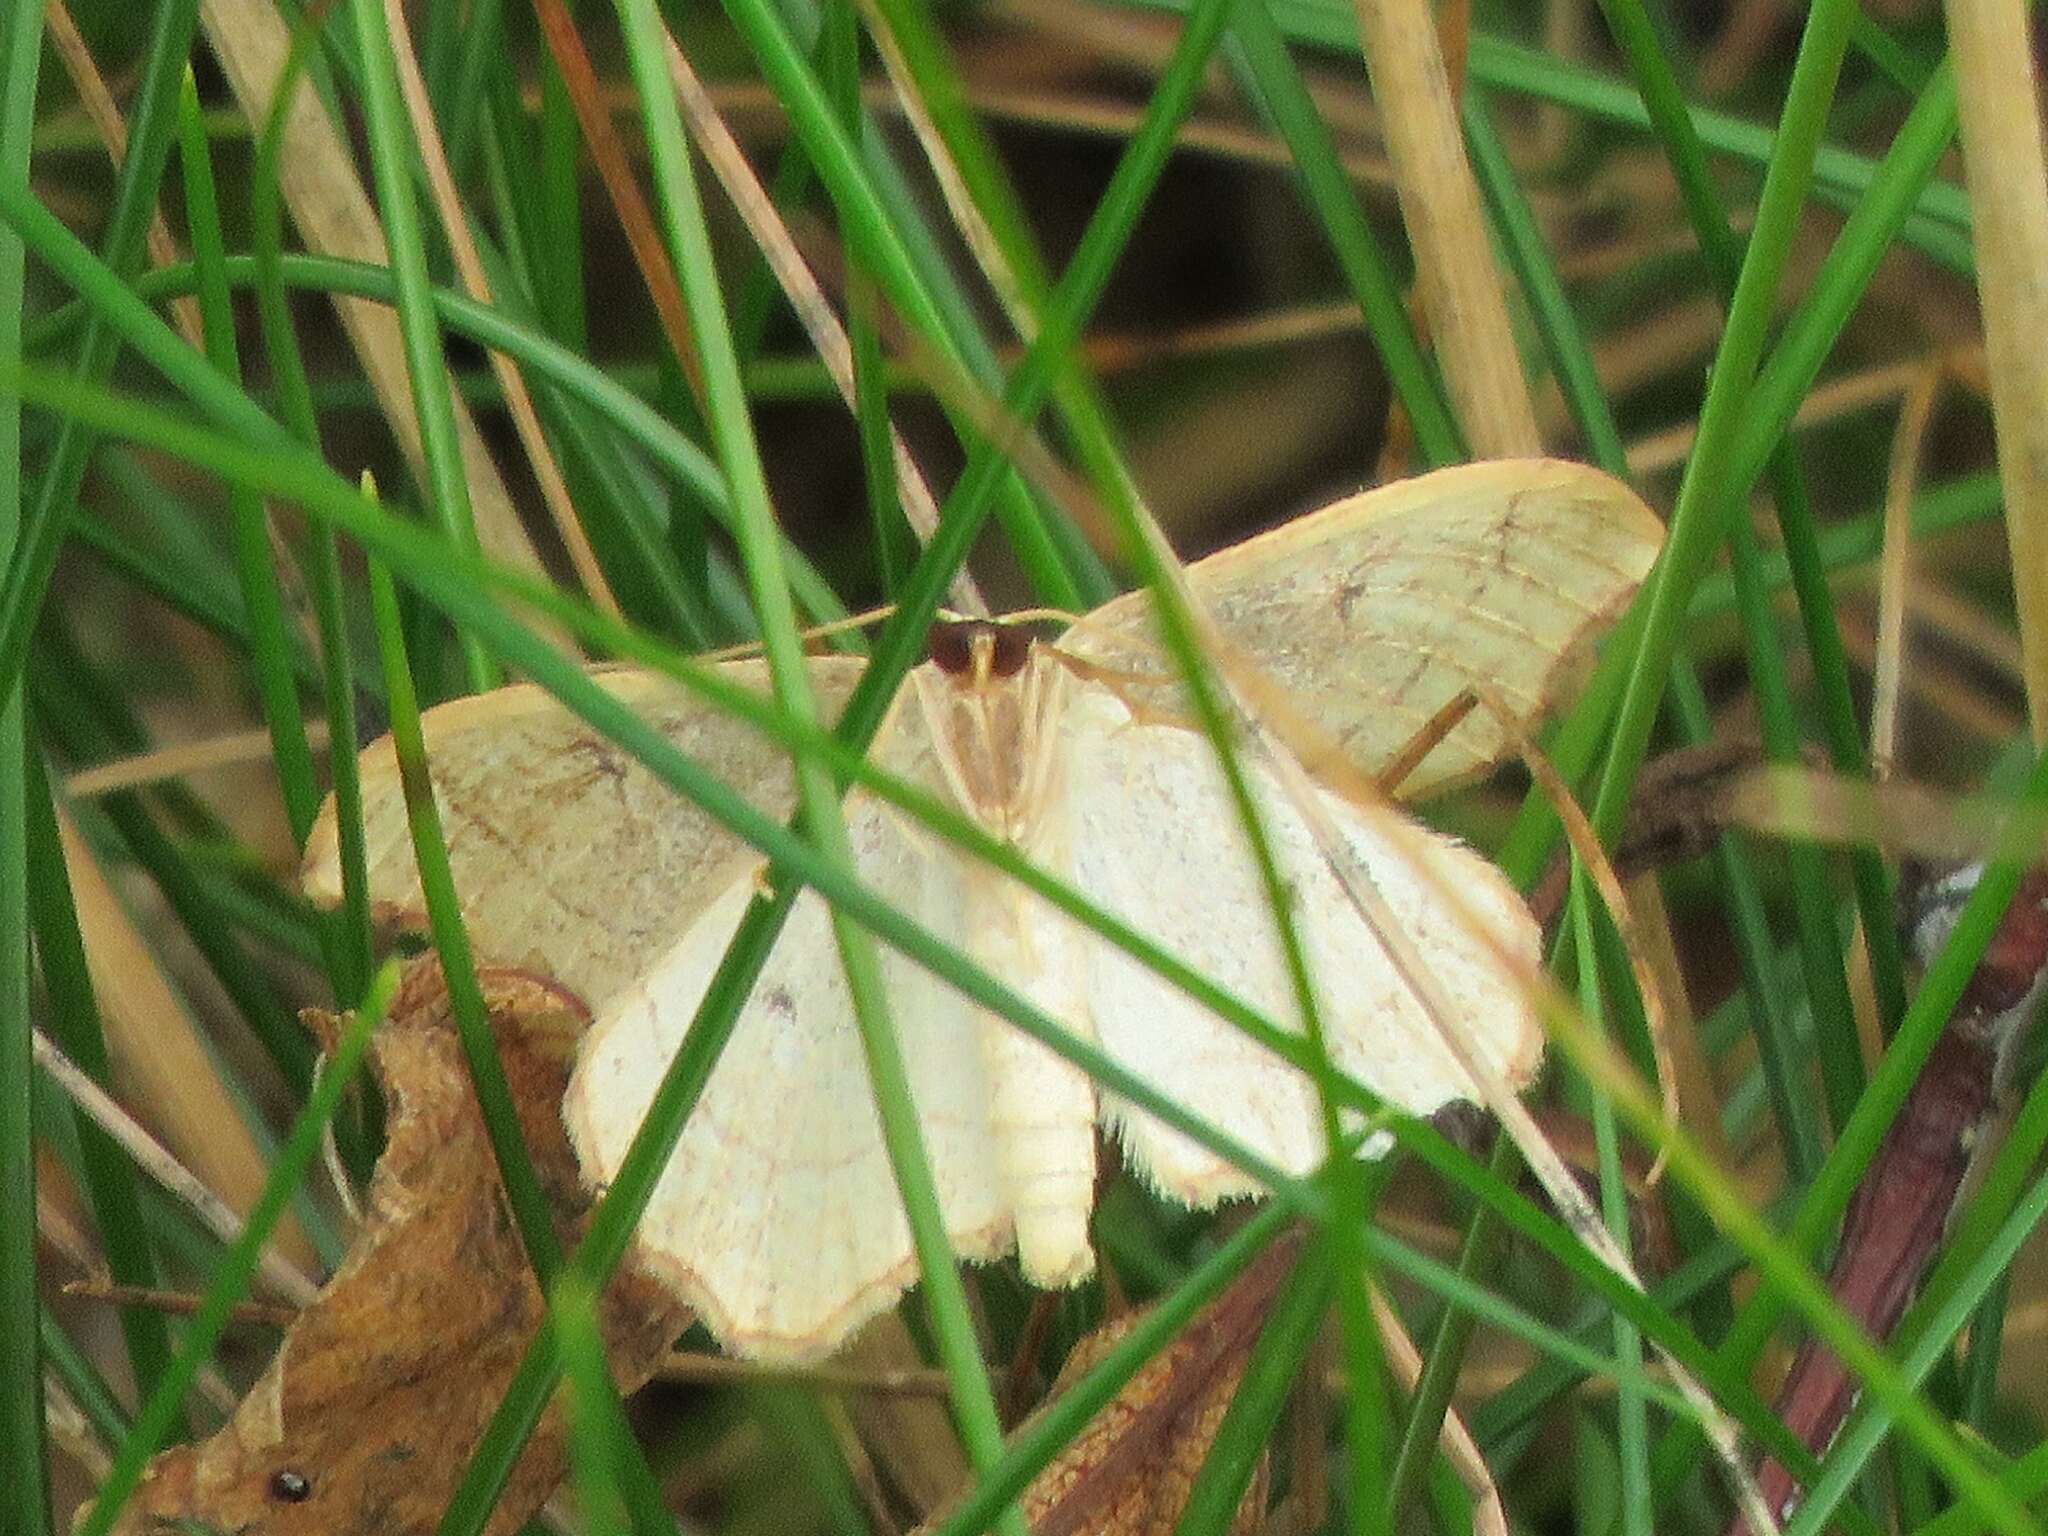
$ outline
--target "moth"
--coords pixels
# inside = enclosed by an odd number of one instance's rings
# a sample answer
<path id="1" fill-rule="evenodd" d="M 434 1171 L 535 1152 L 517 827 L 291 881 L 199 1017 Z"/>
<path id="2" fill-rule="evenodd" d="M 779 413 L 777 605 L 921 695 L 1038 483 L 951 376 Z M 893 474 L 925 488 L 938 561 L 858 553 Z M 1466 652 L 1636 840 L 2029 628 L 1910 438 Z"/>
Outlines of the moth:
<path id="1" fill-rule="evenodd" d="M 1363 772 L 1374 773 L 1466 687 L 1479 682 L 1531 723 L 1552 707 L 1656 557 L 1662 526 L 1626 487 L 1585 466 L 1537 459 L 1452 468 L 1353 496 L 1191 565 L 1186 577 L 1222 634 Z M 1275 920 L 1209 739 L 1184 723 L 1180 690 L 1154 644 L 1149 596 L 1138 592 L 1091 611 L 1054 644 L 991 626 L 943 633 L 933 659 L 912 671 L 870 749 L 876 765 L 927 789 L 1284 1027 L 1301 1028 Z M 586 1179 L 610 1180 L 759 883 L 764 861 L 539 689 L 518 685 L 428 711 L 424 737 L 458 890 L 478 953 L 545 973 L 587 1001 L 593 1015 L 563 1107 Z M 824 1355 L 916 1280 L 917 1263 L 883 1143 L 826 903 L 800 894 L 640 1224 L 636 1250 L 732 1352 L 781 1361 Z M 1060 1287 L 1087 1277 L 1099 1128 L 1155 1191 L 1196 1208 L 1259 1192 L 1253 1180 L 885 947 L 882 970 L 949 1236 L 962 1256 L 991 1260 L 1014 1249 L 1027 1279 Z M 1036 894 L 857 787 L 843 805 L 859 879 L 1164 1094 L 1289 1172 L 1309 1171 L 1326 1155 L 1325 1126 L 1309 1079 Z M 1418 1114 L 1476 1094 L 1331 872 L 1296 806 L 1247 753 L 1244 768 L 1290 895 L 1333 1061 L 1395 1105 Z M 1512 1083 L 1526 1085 L 1541 1059 L 1539 1025 L 1485 941 L 1451 916 L 1429 878 L 1455 885 L 1497 944 L 1534 962 L 1539 934 L 1521 899 L 1489 862 L 1451 838 L 1426 833 L 1426 875 L 1394 849 L 1391 810 L 1318 789 L 1326 813 L 1464 1013 L 1457 1023 Z M 660 678 L 627 671 L 602 680 L 686 752 L 777 817 L 796 804 L 788 756 L 765 736 Z M 385 740 L 361 756 L 372 898 L 386 924 L 425 925 L 393 750 Z M 1502 723 L 1476 711 L 1452 728 L 1405 777 L 1404 793 L 1420 794 L 1484 772 L 1504 750 Z M 332 804 L 310 842 L 304 884 L 316 901 L 341 899 Z M 860 660 L 822 655 L 809 664 L 821 708 L 836 712 L 860 675 Z M 738 660 L 727 675 L 765 693 L 765 665 Z"/>

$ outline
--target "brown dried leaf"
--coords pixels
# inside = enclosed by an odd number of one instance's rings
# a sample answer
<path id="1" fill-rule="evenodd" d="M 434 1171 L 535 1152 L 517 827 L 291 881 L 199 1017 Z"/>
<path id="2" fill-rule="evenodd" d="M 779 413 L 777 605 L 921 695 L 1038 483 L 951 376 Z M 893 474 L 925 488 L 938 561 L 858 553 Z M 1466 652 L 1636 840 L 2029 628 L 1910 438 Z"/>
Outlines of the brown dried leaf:
<path id="1" fill-rule="evenodd" d="M 214 1438 L 159 1455 L 117 1529 L 128 1536 L 169 1532 L 181 1520 L 244 1536 L 398 1536 L 431 1533 L 543 1314 L 542 1298 L 507 1210 L 437 964 L 426 959 L 411 969 L 372 1053 L 389 1105 L 389 1140 L 369 1188 L 363 1228 L 335 1276 L 292 1325 L 270 1366 Z M 558 1115 L 572 1050 L 589 1017 L 574 996 L 526 972 L 500 969 L 480 973 L 492 1024 L 531 1154 L 565 1242 L 577 1237 L 590 1206 Z M 602 1318 L 618 1385 L 628 1393 L 650 1377 L 690 1318 L 649 1279 L 627 1270 L 608 1289 Z M 495 1534 L 516 1529 L 556 1488 L 566 1466 L 559 1403 L 542 1419 L 487 1529 Z M 309 1014 L 314 1031 L 331 1035 L 333 1019 Z"/>
<path id="2" fill-rule="evenodd" d="M 1299 1253 L 1299 1235 L 1280 1239 L 1127 1384 L 1026 1490 L 1021 1503 L 1034 1536 L 1171 1536 L 1246 1366 L 1251 1346 L 1266 1318 L 1279 1285 Z M 1144 1315 L 1142 1309 L 1110 1321 L 1076 1344 L 1051 1391 L 1055 1399 L 1104 1357 Z M 1258 1529 L 1266 1501 L 1264 1465 L 1241 1504 L 1233 1529 L 1243 1534 Z"/>

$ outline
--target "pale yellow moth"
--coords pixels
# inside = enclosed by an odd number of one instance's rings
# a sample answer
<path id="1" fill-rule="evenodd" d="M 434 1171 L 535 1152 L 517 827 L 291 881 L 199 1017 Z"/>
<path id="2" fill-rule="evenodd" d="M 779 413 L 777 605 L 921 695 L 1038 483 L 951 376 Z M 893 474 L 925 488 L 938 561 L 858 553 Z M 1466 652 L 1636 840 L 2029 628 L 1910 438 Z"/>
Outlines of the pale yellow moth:
<path id="1" fill-rule="evenodd" d="M 1626 487 L 1584 466 L 1544 460 L 1494 462 L 1438 472 L 1351 497 L 1190 566 L 1188 581 L 1228 642 L 1287 690 L 1294 707 L 1370 774 L 1472 682 L 1536 720 L 1577 677 L 1590 642 L 1633 593 L 1660 546 L 1660 524 Z M 609 1180 L 758 883 L 763 861 L 540 690 L 522 685 L 430 710 L 423 724 L 458 889 L 479 955 L 541 970 L 578 992 L 594 1012 L 563 1112 L 590 1181 Z M 1090 613 L 1056 645 L 983 630 L 913 671 L 870 751 L 874 763 L 945 798 L 1036 862 L 1284 1026 L 1297 1017 L 1271 915 L 1208 739 L 1185 727 L 1150 636 L 1149 598 L 1135 593 Z M 826 1353 L 915 1281 L 918 1266 L 884 1149 L 825 902 L 800 895 L 641 1224 L 638 1257 L 677 1287 L 728 1350 L 793 1361 Z M 1245 1174 L 1124 1102 L 887 948 L 883 970 L 952 1244 L 974 1260 L 1016 1251 L 1028 1279 L 1063 1286 L 1089 1275 L 1098 1126 L 1158 1192 L 1198 1208 L 1258 1192 Z M 1325 1133 L 1309 1081 L 1049 903 L 858 789 L 844 806 L 860 880 L 1154 1086 L 1284 1170 L 1307 1171 L 1325 1155 Z M 1289 799 L 1247 762 L 1310 959 L 1333 1058 L 1392 1104 L 1420 1113 L 1475 1093 L 1345 895 Z M 1514 1085 L 1526 1085 L 1540 1060 L 1541 1032 L 1517 985 L 1388 842 L 1389 811 L 1330 792 L 1323 808 L 1465 1015 L 1456 1023 Z M 767 738 L 656 677 L 618 672 L 603 681 L 688 753 L 777 817 L 795 805 L 788 758 Z M 362 755 L 373 898 L 387 923 L 424 921 L 393 753 L 382 741 Z M 1449 838 L 1430 836 L 1427 855 L 1508 951 L 1534 961 L 1539 937 L 1524 905 L 1490 863 Z M 1460 722 L 1404 783 L 1415 794 L 1484 771 L 1504 748 L 1501 725 L 1481 711 Z M 317 901 L 340 900 L 331 805 L 310 845 L 305 884 Z M 820 656 L 811 669 L 822 707 L 836 710 L 859 676 L 860 661 Z M 727 675 L 765 692 L 765 667 L 742 660 Z"/>

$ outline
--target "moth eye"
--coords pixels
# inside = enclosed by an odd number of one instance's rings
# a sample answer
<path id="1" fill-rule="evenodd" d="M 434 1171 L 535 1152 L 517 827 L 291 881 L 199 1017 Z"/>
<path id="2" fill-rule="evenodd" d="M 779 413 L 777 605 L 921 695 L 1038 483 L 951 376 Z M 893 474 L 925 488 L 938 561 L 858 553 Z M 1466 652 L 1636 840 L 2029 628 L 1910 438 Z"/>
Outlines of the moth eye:
<path id="1" fill-rule="evenodd" d="M 994 652 L 991 669 L 997 678 L 1010 678 L 1020 673 L 1026 665 L 1035 638 L 1028 629 L 1015 625 L 994 626 Z"/>
<path id="2" fill-rule="evenodd" d="M 951 676 L 962 676 L 970 671 L 972 664 L 972 637 L 978 627 L 971 623 L 958 621 L 940 621 L 932 624 L 927 637 L 927 654 L 940 670 Z"/>
<path id="3" fill-rule="evenodd" d="M 312 1482 L 303 1474 L 293 1469 L 281 1469 L 271 1475 L 269 1490 L 272 1498 L 283 1503 L 303 1503 L 312 1496 Z"/>

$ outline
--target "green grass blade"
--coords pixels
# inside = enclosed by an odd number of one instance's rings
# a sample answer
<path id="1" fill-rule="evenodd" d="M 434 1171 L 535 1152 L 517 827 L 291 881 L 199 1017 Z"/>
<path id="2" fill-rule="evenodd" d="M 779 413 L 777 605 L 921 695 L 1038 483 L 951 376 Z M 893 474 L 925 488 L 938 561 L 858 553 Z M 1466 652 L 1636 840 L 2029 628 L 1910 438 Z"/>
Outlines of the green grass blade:
<path id="1" fill-rule="evenodd" d="M 19 682 L 0 690 L 0 1484 L 7 1488 L 8 1528 L 27 1535 L 51 1531 L 40 1346 L 41 1310 L 37 1279 L 38 1228 L 30 998 L 30 959 L 24 771 L 27 746 Z M 20 5 L 0 26 L 0 176 L 27 184 L 42 39 L 40 8 Z M 24 488 L 20 399 L 0 396 L 0 555 L 19 560 Z M 0 362 L 18 366 L 21 356 L 25 253 L 20 238 L 0 236 Z"/>
<path id="2" fill-rule="evenodd" d="M 197 0 L 167 0 L 153 9 L 139 87 L 130 112 L 128 153 L 117 175 L 114 198 L 103 237 L 108 283 L 117 283 L 140 266 L 145 232 L 176 131 L 176 100 L 196 19 Z M 0 688 L 14 690 L 35 611 L 40 607 L 78 497 L 93 446 L 91 439 L 69 421 L 61 424 L 32 510 L 22 519 L 18 545 L 0 591 L 0 606 L 8 616 L 0 622 Z M 81 379 L 102 380 L 111 372 L 118 344 L 110 330 L 90 321 L 78 345 L 74 370 Z M 33 92 L 28 92 L 23 111 L 33 105 Z M 20 186 L 28 187 L 25 163 Z"/>
<path id="3" fill-rule="evenodd" d="M 1846 1122 L 1864 1085 L 1861 1050 L 1844 958 L 1834 924 L 1835 903 L 1821 851 L 1810 843 L 1794 842 L 1783 850 L 1792 882 L 1797 933 L 1809 1001 L 1816 1024 L 1815 1040 L 1831 1120 L 1836 1129 Z M 1740 517 L 1731 520 L 1728 532 L 1730 566 L 1736 586 L 1750 679 L 1755 691 L 1766 757 L 1781 764 L 1800 762 L 1800 744 L 1776 620 L 1758 580 L 1758 553 L 1754 529 Z M 1887 932 L 1894 926 L 1887 912 Z"/>
<path id="4" fill-rule="evenodd" d="M 1822 571 L 1816 530 L 1804 478 L 1790 447 L 1778 446 L 1769 459 L 1770 479 L 1812 665 L 1824 736 L 1838 771 L 1866 778 L 1870 769 L 1857 720 L 1847 661 Z M 1687 214 L 1724 303 L 1732 305 L 1742 280 L 1744 250 L 1730 223 L 1679 89 L 1641 4 L 1616 0 L 1605 8 L 1643 92 L 1649 118 L 1673 167 Z M 1852 864 L 1882 1024 L 1889 1034 L 1905 1008 L 1903 962 L 1893 925 L 1891 883 L 1874 852 L 1857 851 Z M 1799 920 L 1811 970 L 1819 985 L 1814 1006 L 1834 1016 L 1843 996 L 1828 974 L 1841 966 L 1825 959 L 1817 916 L 1816 875 L 1807 860 L 1795 861 L 1795 885 L 1801 894 Z M 1767 749 L 1779 761 L 1792 761 L 1797 747 L 1780 668 L 1767 663 L 1752 673 L 1767 719 Z M 1846 1088 L 1861 1078 L 1838 1031 L 1824 1034 L 1839 1117 Z M 1755 624 L 1746 624 L 1754 655 L 1762 636 Z M 1754 568 L 1754 550 L 1741 550 L 1737 558 Z M 1731 537 L 1745 538 L 1744 529 L 1731 529 Z"/>
<path id="5" fill-rule="evenodd" d="M 272 564 L 268 521 L 261 502 L 246 492 L 231 492 L 229 502 L 244 610 L 250 629 L 253 672 L 271 738 L 276 771 L 294 841 L 302 848 L 318 810 L 320 797 L 291 664 L 292 648 L 286 637 L 282 598 Z M 240 371 L 231 301 L 224 270 L 225 253 L 211 159 L 200 118 L 196 83 L 188 68 L 179 94 L 181 161 L 206 353 L 225 378 L 239 381 Z"/>
<path id="6" fill-rule="evenodd" d="M 1916 1317 L 1911 1346 L 1901 1352 L 1901 1369 L 1907 1380 L 1918 1384 L 1935 1368 L 1983 1300 L 2005 1279 L 2016 1254 L 2048 1213 L 2048 1177 L 2037 1181 L 1992 1241 L 1936 1309 L 1928 1309 L 1925 1319 Z M 1817 1536 L 1891 1428 L 1891 1418 L 1881 1405 L 1857 1415 L 1842 1431 L 1830 1450 L 1819 1481 L 1811 1485 L 1804 1505 L 1787 1527 L 1787 1536 Z"/>
<path id="7" fill-rule="evenodd" d="M 354 0 L 350 10 L 361 37 L 363 112 L 369 141 L 378 212 L 383 226 L 397 294 L 397 307 L 426 472 L 425 501 L 447 539 L 457 547 L 474 552 L 479 546 L 437 321 L 431 305 L 425 247 L 411 177 L 418 158 L 404 110 L 382 0 Z M 477 641 L 465 635 L 459 640 L 470 690 L 480 692 L 494 686 L 500 677 Z"/>
<path id="8" fill-rule="evenodd" d="M 1721 540 L 1739 489 L 1730 486 L 1725 468 L 1729 447 L 1751 407 L 1748 399 L 1763 352 L 1778 284 L 1810 178 L 1813 155 L 1823 129 L 1855 5 L 1840 0 L 1822 0 L 1809 13 L 1776 144 L 1701 409 L 1698 436 L 1681 483 L 1664 554 L 1646 587 L 1646 617 L 1617 714 L 1592 815 L 1604 837 L 1616 832 L 1656 717 L 1690 593 Z"/>
<path id="9" fill-rule="evenodd" d="M 1848 218 L 1802 303 L 1758 374 L 1742 420 L 1735 427 L 1724 466 L 1734 488 L 1747 488 L 1796 413 L 1798 400 L 1812 384 L 1879 264 L 1897 237 L 1917 192 L 1928 183 L 1956 132 L 1956 87 L 1953 73 L 1944 60 L 1902 124 L 1867 194 Z"/>
<path id="10" fill-rule="evenodd" d="M 1335 1242 L 1310 1240 L 1277 1296 L 1266 1325 L 1252 1349 L 1241 1380 L 1189 1494 L 1176 1536 L 1222 1536 L 1235 1528 L 1238 1511 L 1274 1427 L 1320 1329 L 1341 1260 Z M 1354 1522 L 1365 1512 L 1353 1510 Z"/>
<path id="11" fill-rule="evenodd" d="M 1415 431 L 1417 445 L 1426 464 L 1439 465 L 1463 461 L 1464 446 L 1435 371 L 1416 340 L 1400 287 L 1365 218 L 1322 119 L 1287 51 L 1282 37 L 1265 5 L 1245 0 L 1233 10 L 1228 50 L 1242 87 L 1286 142 L 1309 206 L 1317 217 Z M 1350 57 L 1359 54 L 1354 34 Z"/>
<path id="12" fill-rule="evenodd" d="M 676 102 L 667 82 L 661 23 L 646 0 L 620 0 L 619 9 L 632 66 L 638 80 L 671 252 L 677 265 L 704 373 L 708 419 L 734 499 L 743 559 L 761 623 L 777 701 L 789 715 L 808 724 L 818 714 L 782 568 L 774 520 L 689 159 Z M 988 1466 L 1001 1452 L 1001 1426 L 931 1169 L 872 939 L 836 910 L 834 927 L 888 1156 L 913 1238 L 940 1358 L 951 1379 L 953 1410 L 970 1457 L 979 1466 Z M 822 858 L 850 877 L 855 873 L 854 853 L 839 804 L 839 787 L 825 764 L 799 759 L 795 765 L 802 822 Z M 1021 1513 L 1002 1522 L 1022 1536 Z"/>
<path id="13" fill-rule="evenodd" d="M 1624 1380 L 1618 1384 L 1616 1411 L 1616 1453 L 1619 1470 L 1620 1527 L 1626 1536 L 1650 1536 L 1654 1518 L 1650 1472 L 1646 1399 L 1639 1388 Z M 1592 1118 L 1596 1144 L 1603 1220 L 1623 1256 L 1634 1262 L 1628 1192 L 1621 1165 L 1619 1134 L 1612 1101 L 1594 1085 Z M 1606 1036 L 1605 1005 L 1600 978 L 1603 969 L 1594 930 L 1595 912 L 1590 882 L 1583 867 L 1575 867 L 1567 920 L 1575 950 L 1582 1012 L 1592 1030 Z M 1615 1318 L 1613 1328 L 1616 1358 L 1639 1374 L 1643 1356 L 1641 1334 L 1624 1318 Z"/>
<path id="14" fill-rule="evenodd" d="M 75 1402 L 103 1447 L 111 1452 L 130 1434 L 131 1420 L 86 1353 L 79 1348 L 45 1311 L 41 1317 L 41 1341 L 43 1360 Z"/>
<path id="15" fill-rule="evenodd" d="M 886 201 L 801 46 L 766 0 L 730 0 L 727 11 L 786 109 L 812 163 L 840 213 L 845 238 L 859 265 L 872 275 L 893 307 L 952 366 L 965 369 L 987 387 L 992 380 L 974 364 L 986 351 L 970 350 L 931 282 L 937 261 L 920 260 L 910 233 Z M 1043 514 L 1006 474 L 997 511 L 1041 602 L 1075 610 L 1108 593 L 1102 575 L 1048 557 L 1049 552 L 1074 553 L 1071 545 L 1039 525 Z M 1033 349 L 1050 381 L 1057 377 L 1062 349 L 1039 345 Z M 1014 377 L 1002 400 L 1019 423 L 1030 423 L 1037 411 L 1017 411 L 1018 393 Z M 956 427 L 963 442 L 978 446 L 982 434 L 965 420 Z M 1111 203 L 1114 186 L 1102 202 Z"/>
<path id="16" fill-rule="evenodd" d="M 1035 334 L 1051 283 L 1023 206 L 982 125 L 966 108 L 966 86 L 937 32 L 932 9 L 921 0 L 876 0 L 875 10 L 901 56 L 912 88 L 950 155 L 966 195 L 993 238 L 1008 271 L 1008 284 L 1014 282 L 1018 327 L 1027 336 Z M 1135 482 L 1100 390 L 1077 354 L 1059 358 L 1052 396 L 1067 437 L 1099 497 L 1114 498 Z M 1072 576 L 1071 599 L 1089 606 L 1112 595 L 1106 575 L 1090 549 L 1065 518 L 1043 520 L 1031 531 L 1047 545 L 1037 561 L 1057 562 Z M 1094 217 L 1135 226 L 1143 205 L 1120 209 L 1106 194 Z"/>
<path id="17" fill-rule="evenodd" d="M 295 1095 L 301 1098 L 311 1087 L 315 1052 L 305 1033 L 277 993 L 275 982 L 237 940 L 212 904 L 184 853 L 135 792 L 123 791 L 101 797 L 100 809 L 134 861 L 149 875 L 231 1001 Z M 66 643 L 67 662 L 59 674 L 54 663 L 37 657 L 29 680 L 39 717 L 73 760 L 95 761 L 118 755 L 108 727 L 85 707 L 76 646 Z"/>
<path id="18" fill-rule="evenodd" d="M 33 912 L 37 954 L 49 1003 L 50 1035 L 67 1057 L 102 1086 L 111 1086 L 111 1066 L 91 984 L 49 790 L 38 753 L 27 757 L 27 890 Z M 80 1121 L 78 1135 L 83 1171 L 109 1273 L 115 1282 L 150 1289 L 162 1283 L 145 1224 L 133 1166 L 115 1141 L 95 1123 Z M 161 1313 L 131 1307 L 120 1314 L 131 1371 L 145 1397 L 160 1382 L 172 1355 L 168 1327 Z"/>
<path id="19" fill-rule="evenodd" d="M 596 1288 L 574 1273 L 562 1275 L 552 1290 L 549 1313 L 561 1350 L 568 1389 L 569 1461 L 584 1529 L 596 1536 L 631 1531 L 636 1536 L 675 1536 L 678 1523 L 662 1502 L 660 1485 L 646 1467 L 611 1375 L 599 1321 Z"/>
<path id="20" fill-rule="evenodd" d="M 418 706 L 402 636 L 395 590 L 382 566 L 371 561 L 369 585 L 385 671 L 391 733 L 427 913 L 457 1029 L 501 1180 L 528 1256 L 544 1290 L 561 1270 L 562 1254 L 547 1201 L 529 1155 L 476 972 L 453 880 L 421 733 Z"/>
<path id="21" fill-rule="evenodd" d="M 282 277 L 283 215 L 279 169 L 286 110 L 319 37 L 312 16 L 297 24 L 273 96 L 273 107 L 258 136 L 250 210 L 253 281 L 265 351 L 285 425 L 300 442 L 318 453 L 320 446 L 319 424 Z M 329 783 L 335 801 L 344 900 L 341 911 L 327 921 L 322 943 L 337 1003 L 353 1007 L 372 974 L 373 945 L 363 843 L 360 781 L 354 753 L 342 750 L 329 753 Z M 319 673 L 330 743 L 357 742 L 354 653 L 349 638 L 337 546 L 331 529 L 320 524 L 309 530 L 303 561 L 320 643 Z"/>
<path id="22" fill-rule="evenodd" d="M 1825 1156 L 1819 1118 L 1811 1091 L 1807 1054 L 1791 1028 L 1789 1001 L 1778 984 L 1773 946 L 1752 860 L 1752 845 L 1730 832 L 1719 840 L 1715 859 L 1730 916 L 1730 930 L 1742 972 L 1751 1026 L 1789 1181 L 1796 1186 L 1809 1182 Z M 1674 714 L 1691 744 L 1706 742 L 1713 732 L 1709 708 L 1697 676 L 1688 665 L 1674 674 L 1672 697 Z"/>

